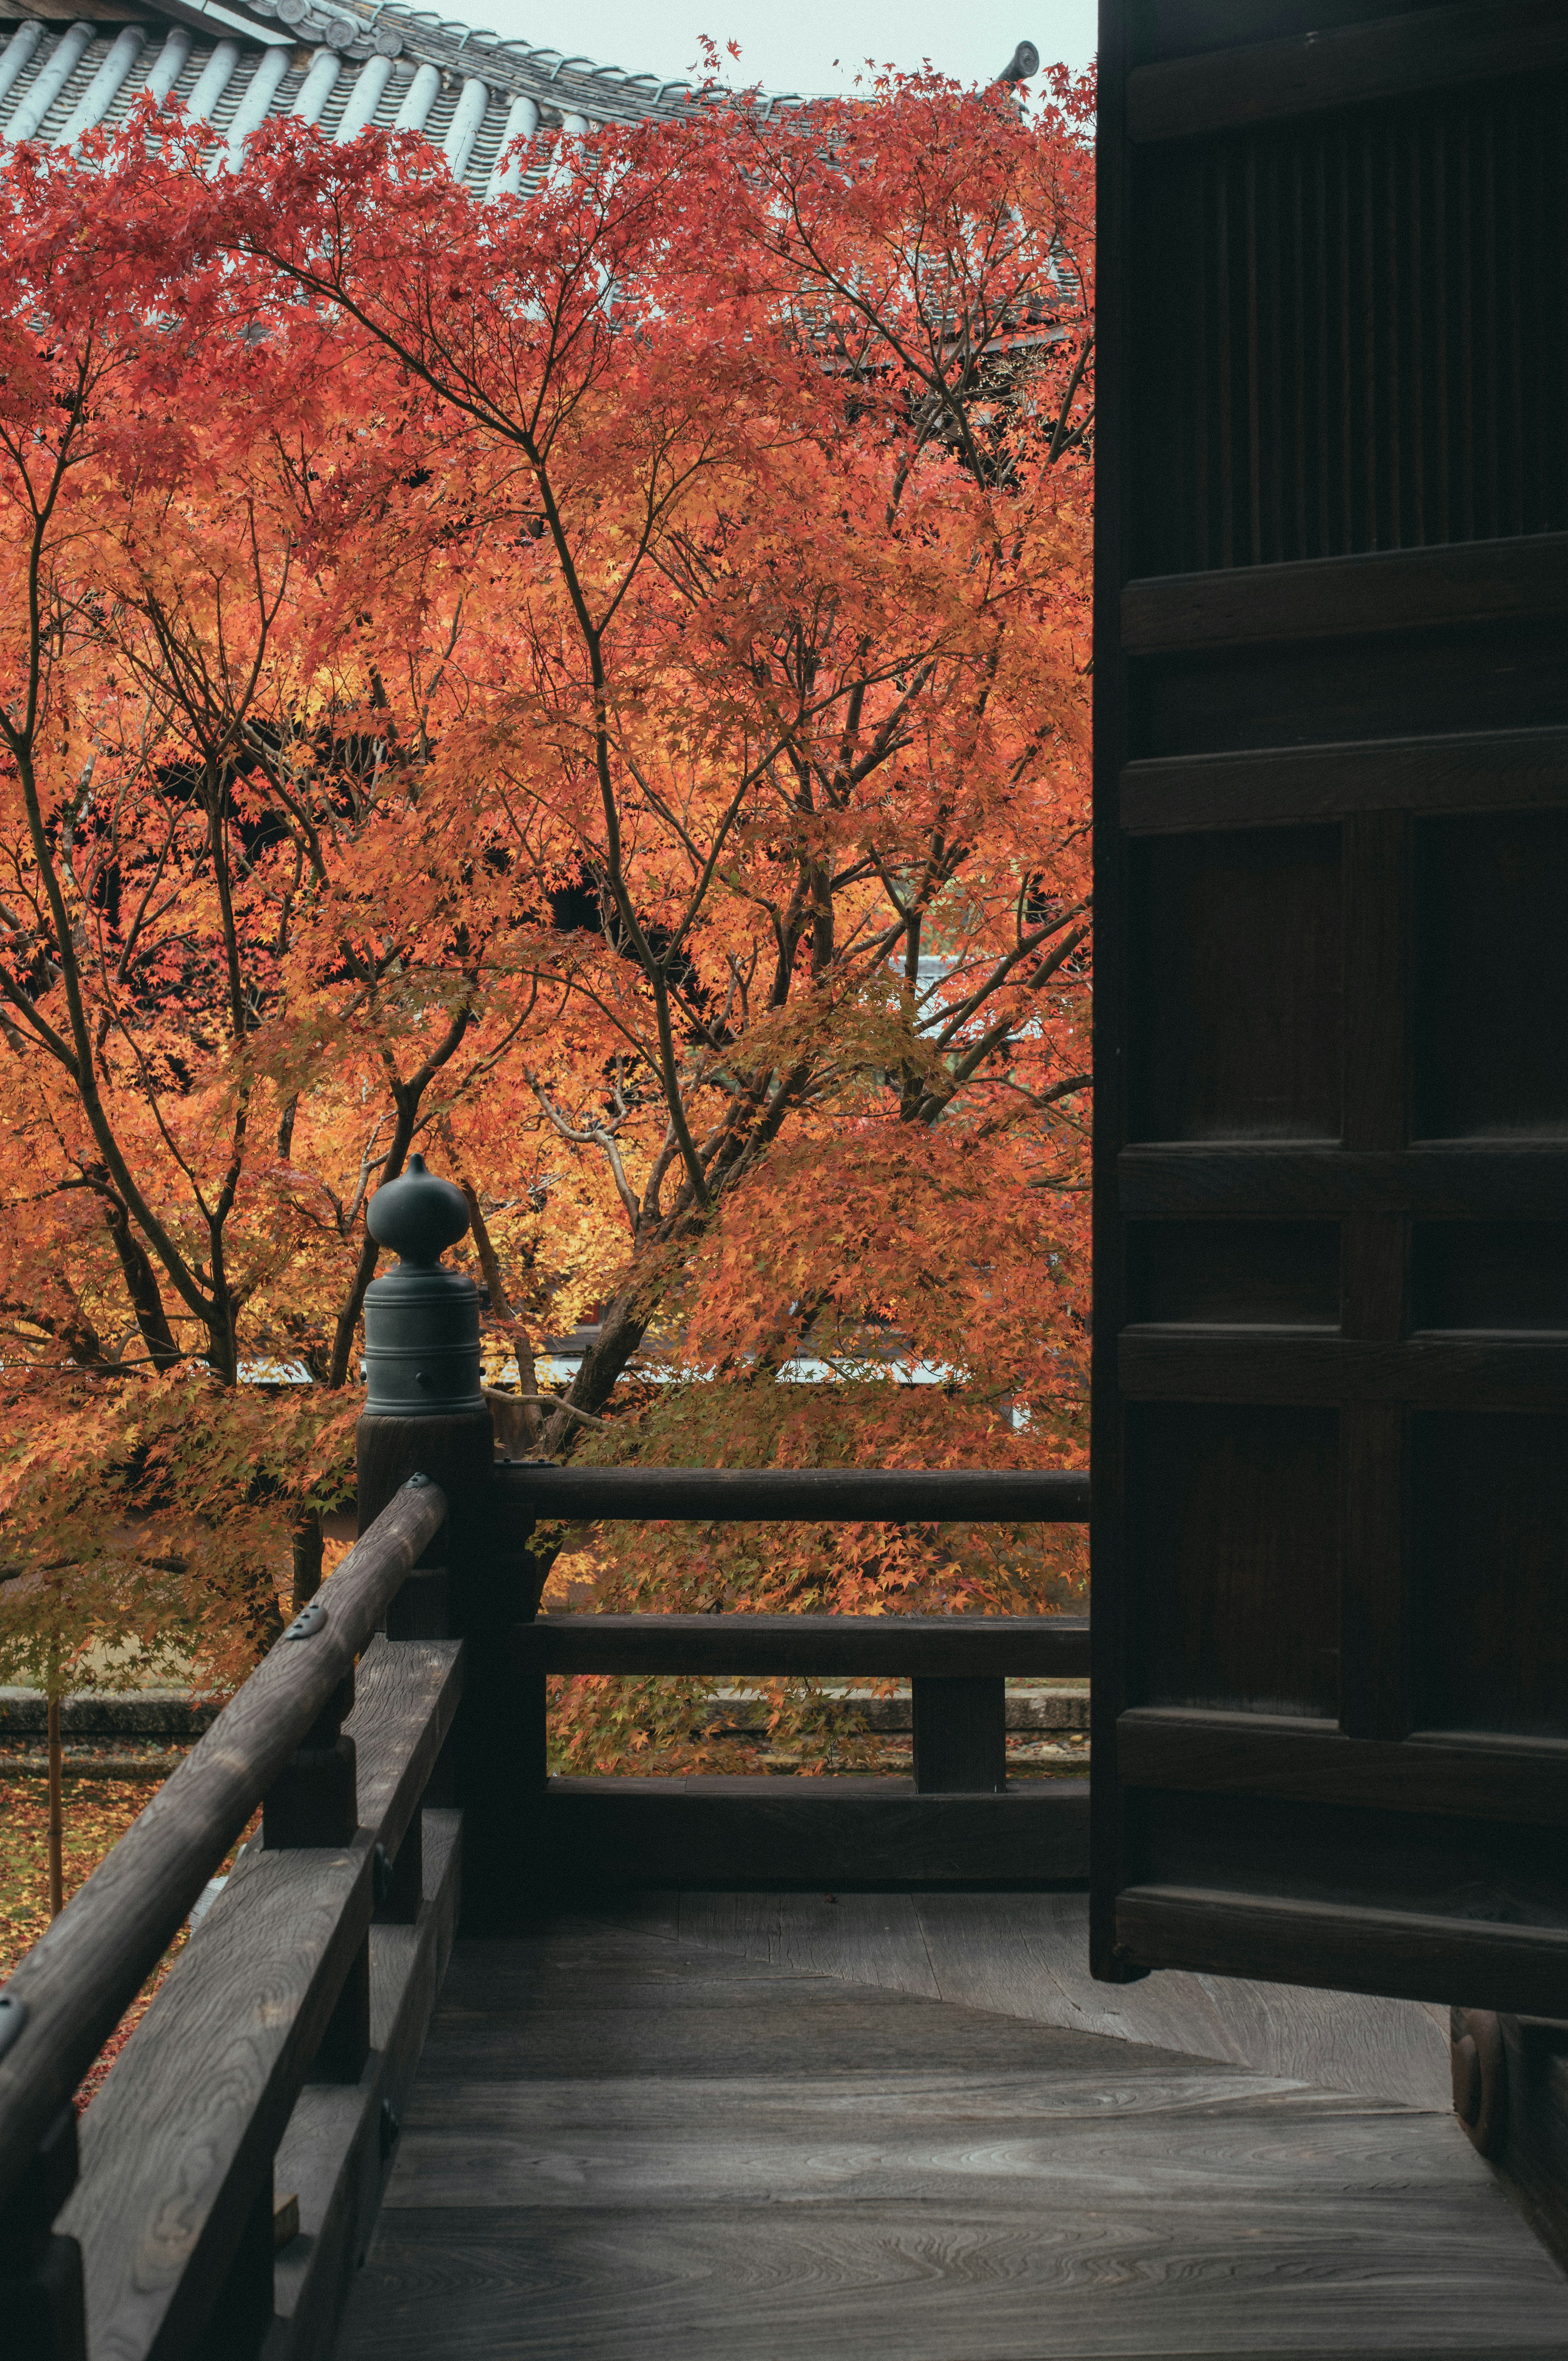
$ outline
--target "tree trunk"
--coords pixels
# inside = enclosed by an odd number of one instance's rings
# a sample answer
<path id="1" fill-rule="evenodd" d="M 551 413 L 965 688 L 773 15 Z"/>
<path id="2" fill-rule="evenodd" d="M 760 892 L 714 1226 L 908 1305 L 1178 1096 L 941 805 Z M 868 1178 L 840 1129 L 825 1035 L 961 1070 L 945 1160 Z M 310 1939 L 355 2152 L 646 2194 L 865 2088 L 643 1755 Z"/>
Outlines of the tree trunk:
<path id="1" fill-rule="evenodd" d="M 292 1575 L 291 1596 L 292 1609 L 296 1613 L 307 1604 L 321 1586 L 323 1547 L 323 1531 L 319 1511 L 308 1511 L 293 1528 L 291 1536 Z"/>
<path id="2" fill-rule="evenodd" d="M 49 1804 L 48 1848 L 49 1906 L 50 1919 L 57 1917 L 63 1906 L 63 1840 L 62 1759 L 60 1695 L 52 1687 L 48 1697 L 48 1734 L 47 1739 Z"/>

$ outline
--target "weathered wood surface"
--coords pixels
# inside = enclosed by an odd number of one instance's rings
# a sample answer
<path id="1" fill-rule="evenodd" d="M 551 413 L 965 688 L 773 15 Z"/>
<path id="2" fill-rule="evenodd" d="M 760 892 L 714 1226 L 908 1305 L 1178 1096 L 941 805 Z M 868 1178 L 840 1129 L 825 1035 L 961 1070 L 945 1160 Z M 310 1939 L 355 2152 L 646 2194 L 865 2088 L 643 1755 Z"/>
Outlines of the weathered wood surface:
<path id="1" fill-rule="evenodd" d="M 410 1926 L 373 1926 L 369 1935 L 372 2052 L 357 2087 L 309 2084 L 300 2095 L 279 2147 L 274 2176 L 277 2192 L 299 2198 L 300 2232 L 277 2256 L 274 2278 L 274 2320 L 262 2348 L 261 2361 L 329 2361 L 345 2301 L 367 2249 L 389 2160 L 389 2135 L 406 2109 L 430 2017 L 444 1977 L 455 1931 L 461 1870 L 461 1819 L 456 1812 L 430 1812 L 422 1847 L 424 1890 L 419 1916 Z"/>
<path id="2" fill-rule="evenodd" d="M 522 1670 L 619 1675 L 871 1676 L 1083 1676 L 1090 1667 L 1089 1619 L 1073 1617 L 852 1617 L 802 1615 L 551 1615 L 517 1628 L 512 1636 L 515 1660 Z"/>
<path id="3" fill-rule="evenodd" d="M 1568 1932 L 1562 1925 L 1515 1923 L 1490 1918 L 1466 1921 L 1411 1909 L 1387 1910 L 1234 1892 L 1139 1885 L 1126 1888 L 1117 1899 L 1115 1926 L 1135 1958 L 1224 1972 L 1266 1975 L 1274 1960 L 1289 1956 L 1314 1982 L 1344 1991 L 1397 1993 L 1423 2001 L 1447 1992 L 1458 2005 L 1552 2017 L 1563 2008 L 1568 1976 Z"/>
<path id="4" fill-rule="evenodd" d="M 530 1517 L 766 1521 L 1085 1521 L 1091 1513 L 1088 1475 L 1058 1471 L 1004 1470 L 834 1469 L 592 1468 L 538 1465 L 502 1465 L 494 1473 L 498 1508 Z"/>
<path id="5" fill-rule="evenodd" d="M 685 1936 L 577 1921 L 519 1939 L 459 1946 L 433 2025 L 372 2248 L 346 2314 L 339 2361 L 421 2361 L 436 2353 L 488 2361 L 1046 2361 L 1135 2356 L 1543 2356 L 1563 2351 L 1568 2288 L 1447 2114 L 1329 2093 L 1293 2081 L 758 1960 L 718 1955 Z M 878 1947 L 869 1916 L 859 1930 L 867 1960 Z"/>
<path id="6" fill-rule="evenodd" d="M 431 1777 L 462 1695 L 464 1645 L 454 1640 L 391 1641 L 378 1635 L 364 1652 L 356 1676 L 356 1707 L 344 1727 L 359 1749 L 358 1819 L 394 1857 Z"/>
<path id="7" fill-rule="evenodd" d="M 97 2361 L 176 2348 L 200 2327 L 220 2286 L 266 2160 L 290 2122 L 313 2123 L 329 2148 L 339 2128 L 378 2110 L 384 2061 L 362 2059 L 366 2033 L 375 2042 L 376 1960 L 419 1929 L 378 1928 L 370 1958 L 370 2017 L 345 2082 L 326 2083 L 296 2103 L 345 1986 L 358 1968 L 372 1911 L 372 1850 L 396 1850 L 451 1719 L 462 1681 L 462 1642 L 390 1642 L 377 1637 L 365 1650 L 352 1723 L 362 1771 L 359 1834 L 345 1849 L 247 1850 L 122 2054 L 83 2127 L 82 2177 L 65 2224 L 82 2243 L 92 2350 Z M 353 1595 L 332 1602 L 340 1631 L 354 1629 Z"/>
<path id="8" fill-rule="evenodd" d="M 1351 1738 L 1332 1722 L 1296 1716 L 1232 1713 L 1187 1708 L 1131 1708 L 1117 1719 L 1117 1737 L 1124 1784 L 1188 1792 L 1236 1789 L 1313 1801 L 1343 1792 L 1349 1774 L 1363 1806 L 1562 1826 L 1568 1822 L 1568 1741 L 1529 1736 L 1503 1738 L 1466 1731 L 1418 1731 L 1397 1742 Z"/>
<path id="9" fill-rule="evenodd" d="M 61 2218 L 61 2229 L 82 2241 L 93 2361 L 138 2361 L 157 2350 L 181 2351 L 204 2323 L 238 2242 L 248 2209 L 329 2020 L 347 1968 L 369 1925 L 372 1906 L 370 1839 L 363 1835 L 345 1850 L 247 1850 L 149 2008 L 82 2125 L 81 2185 Z"/>
<path id="10" fill-rule="evenodd" d="M 9 2192 L 47 2126 L 80 2081 L 222 1858 L 365 1646 L 395 1590 L 445 1515 L 442 1492 L 431 1486 L 401 1491 L 334 1575 L 323 1626 L 305 1642 L 280 1642 L 10 1978 L 6 1993 L 28 2010 L 25 2030 L 0 2063 L 0 2203 Z"/>
<path id="11" fill-rule="evenodd" d="M 809 1779 L 700 1776 L 661 1779 L 553 1778 L 542 1797 L 541 1868 L 557 1890 L 692 1883 L 743 1886 L 762 1880 L 781 1886 L 984 1884 L 1037 1885 L 1083 1881 L 1089 1863 L 1089 1779 L 1068 1778 L 1020 1783 L 1001 1794 L 918 1794 L 912 1780 L 850 1774 Z"/>
<path id="12" fill-rule="evenodd" d="M 918 1895 L 670 1892 L 622 1898 L 613 1908 L 614 1923 L 765 1963 L 867 1982 L 1072 2030 L 1158 2047 L 1351 2092 L 1445 2111 L 1451 2103 L 1447 2006 L 1170 1971 L 1123 1987 L 1094 1982 L 1089 1971 L 1087 1896 L 1080 1893 Z"/>

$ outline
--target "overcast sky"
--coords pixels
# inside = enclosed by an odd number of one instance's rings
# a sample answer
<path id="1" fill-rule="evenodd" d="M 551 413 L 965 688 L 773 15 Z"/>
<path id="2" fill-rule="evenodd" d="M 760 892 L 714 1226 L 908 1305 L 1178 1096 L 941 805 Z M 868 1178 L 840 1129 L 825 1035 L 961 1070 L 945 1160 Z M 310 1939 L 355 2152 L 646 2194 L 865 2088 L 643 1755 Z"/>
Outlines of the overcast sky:
<path id="1" fill-rule="evenodd" d="M 819 93 L 850 88 L 868 58 L 911 71 L 926 60 L 961 82 L 993 80 L 1022 38 L 1033 39 L 1045 61 L 1061 60 L 1080 69 L 1095 51 L 1096 0 L 980 0 L 979 5 L 954 5 L 952 0 L 663 0 L 651 8 L 644 0 L 462 0 L 449 12 L 476 28 L 592 58 L 594 62 L 676 78 L 699 74 L 699 36 L 741 44 L 740 75 L 773 90 Z"/>

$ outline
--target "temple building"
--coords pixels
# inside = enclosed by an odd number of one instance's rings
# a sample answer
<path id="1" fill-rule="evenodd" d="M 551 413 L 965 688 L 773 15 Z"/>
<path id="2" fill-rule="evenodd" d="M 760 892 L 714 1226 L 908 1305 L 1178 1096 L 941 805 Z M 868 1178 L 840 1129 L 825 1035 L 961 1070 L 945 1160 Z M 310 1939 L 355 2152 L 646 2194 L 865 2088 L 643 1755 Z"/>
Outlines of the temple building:
<path id="1" fill-rule="evenodd" d="M 0 140 L 69 145 L 94 126 L 115 127 L 145 94 L 180 97 L 189 115 L 213 124 L 236 161 L 247 135 L 269 116 L 291 115 L 346 141 L 368 125 L 418 131 L 442 148 L 453 171 L 479 196 L 528 188 L 546 171 L 554 140 L 604 125 L 682 113 L 693 86 L 498 37 L 380 0 L 248 0 L 237 6 L 209 0 L 161 0 L 145 7 L 128 0 L 86 0 L 79 6 L 0 0 Z M 532 143 L 501 170 L 501 159 L 521 135 Z M 769 95 L 764 108 L 792 102 Z"/>

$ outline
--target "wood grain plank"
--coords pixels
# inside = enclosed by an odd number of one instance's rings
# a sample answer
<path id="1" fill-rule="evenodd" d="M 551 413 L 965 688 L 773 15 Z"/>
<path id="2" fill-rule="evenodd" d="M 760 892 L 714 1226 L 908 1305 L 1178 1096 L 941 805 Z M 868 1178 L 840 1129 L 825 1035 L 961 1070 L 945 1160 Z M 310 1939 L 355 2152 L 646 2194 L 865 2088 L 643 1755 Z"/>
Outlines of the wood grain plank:
<path id="1" fill-rule="evenodd" d="M 1311 823 L 1358 811 L 1456 812 L 1560 806 L 1568 795 L 1568 730 L 1545 727 L 1391 739 L 1140 761 L 1126 764 L 1120 776 L 1121 825 L 1130 834 Z"/>
<path id="2" fill-rule="evenodd" d="M 1215 2000 L 1194 1978 L 1167 1974 L 1133 1985 L 1110 1985 L 1093 1981 L 1090 1972 L 1087 1905 L 1080 1894 L 1051 1895 L 933 1895 L 918 1897 L 918 1916 L 943 1998 L 950 2003 L 1236 2064 L 1245 2062 Z"/>
<path id="3" fill-rule="evenodd" d="M 426 2361 L 433 2352 L 454 2352 L 453 2323 L 460 2320 L 464 2361 L 803 2361 L 829 2356 L 894 2361 L 1130 2361 L 1133 2356 L 1283 2361 L 1429 2361 L 1442 2354 L 1480 2361 L 1520 2361 L 1561 2353 L 1560 2323 L 1542 2320 L 1550 2294 L 1538 2283 L 1500 2285 L 1486 2234 L 1462 2205 L 1433 2212 L 1427 2237 L 1404 2243 L 1405 2207 L 1352 2193 L 1330 2207 L 1146 2212 L 1086 2203 L 946 2209 L 843 2204 L 652 2209 L 609 2224 L 597 2213 L 433 2210 L 400 2217 L 397 2248 L 379 2243 L 364 2273 L 340 2347 L 342 2361 Z"/>
<path id="4" fill-rule="evenodd" d="M 775 1960 L 784 1967 L 938 1999 L 941 1997 L 925 1942 L 914 1897 L 898 1894 L 878 1894 L 849 1892 L 832 1898 L 794 1894 L 781 1896 Z"/>
<path id="5" fill-rule="evenodd" d="M 349 1967 L 371 1918 L 371 1847 L 364 1837 L 346 1850 L 247 1850 L 134 2032 L 82 2124 L 82 2174 L 61 2226 L 82 2244 L 91 2351 L 96 2361 L 138 2361 L 153 2352 L 186 2350 L 204 2322 Z"/>
<path id="6" fill-rule="evenodd" d="M 849 1775 L 817 1779 L 639 1780 L 614 1778 L 551 1780 L 544 1800 L 543 1843 L 557 1892 L 677 1883 L 748 1886 L 763 1880 L 785 1887 L 1081 1883 L 1088 1872 L 1088 1779 L 1030 1782 L 998 1795 L 918 1795 L 910 1782 Z"/>
<path id="7" fill-rule="evenodd" d="M 1558 1219 L 1568 1198 L 1568 1154 L 1559 1145 L 1348 1152 L 1335 1148 L 1266 1148 L 1164 1144 L 1126 1148 L 1116 1159 L 1116 1183 L 1122 1215 L 1128 1220 L 1193 1217 L 1267 1216 L 1282 1219 L 1326 1218 L 1357 1210 L 1407 1213 L 1429 1219 Z"/>
<path id="8" fill-rule="evenodd" d="M 1415 2001 L 1326 1992 L 1315 1988 L 1167 1971 L 1129 1985 L 1108 1985 L 1090 1974 L 1087 1896 L 1064 1894 L 934 1894 L 913 1898 L 928 1963 L 944 2000 L 964 2006 L 1285 2076 L 1329 2089 L 1446 2111 L 1451 2102 L 1447 2008 Z M 804 1906 L 807 1897 L 727 1894 L 667 1896 L 662 1920 L 641 1915 L 636 1896 L 617 1905 L 614 1923 L 627 1928 L 674 1931 L 674 1903 L 683 1940 L 762 1960 L 778 1960 L 780 1915 Z M 877 1984 L 910 1992 L 927 1991 L 925 1964 L 894 1947 L 874 1965 Z M 835 1973 L 856 1981 L 854 1953 L 845 1950 Z"/>
<path id="9" fill-rule="evenodd" d="M 850 2076 L 814 2082 L 806 2074 L 705 2085 L 699 2110 L 685 2081 L 650 2075 L 630 2083 L 447 2084 L 422 2100 L 410 2123 L 389 2203 L 396 2211 L 441 2207 L 461 2212 L 525 2205 L 548 2213 L 593 2207 L 623 2217 L 650 2205 L 894 2202 L 916 2186 L 923 2205 L 959 2208 L 988 2182 L 1003 2202 L 1048 2203 L 1074 2186 L 1118 2180 L 1147 2203 L 1196 2208 L 1257 2192 L 1259 2178 L 1288 2158 L 1290 2202 L 1333 2201 L 1350 2182 L 1451 2198 L 1460 2180 L 1448 2132 L 1391 2103 L 1351 2104 L 1341 2095 L 1219 2068 L 1164 2065 L 1121 2052 L 1119 2082 L 1108 2091 L 1106 2072 L 1036 2075 L 899 2074 L 889 2081 Z"/>
<path id="10" fill-rule="evenodd" d="M 505 1943 L 459 1945 L 423 2064 L 376 2238 L 345 2318 L 340 2361 L 450 2353 L 498 2361 L 1102 2361 L 1204 2356 L 1541 2356 L 1561 2349 L 1565 2283 L 1445 2113 L 1339 2096 L 1287 2079 L 697 1947 L 696 1929 L 733 1947 L 773 1947 L 773 1903 L 685 1914 L 669 1898 L 630 1901 L 674 1934 L 577 1917 Z M 1003 1936 L 1009 1906 L 1055 1898 L 970 1896 Z"/>
<path id="11" fill-rule="evenodd" d="M 460 1640 L 393 1641 L 378 1634 L 362 1654 L 356 1674 L 356 1705 L 344 1728 L 356 1747 L 358 1823 L 395 1858 L 407 1827 L 426 1789 L 462 1695 L 464 1647 Z"/>
<path id="12" fill-rule="evenodd" d="M 1512 621 L 1562 613 L 1568 602 L 1568 533 L 1541 533 L 1427 548 L 1384 551 L 1135 579 L 1121 593 L 1123 643 L 1135 656 L 1321 639 L 1335 640 L 1457 624 Z"/>
<path id="13" fill-rule="evenodd" d="M 299 2198 L 300 2235 L 278 2255 L 274 2274 L 275 2318 L 262 2347 L 261 2361 L 330 2361 L 344 2303 L 368 2246 L 389 2162 L 382 2135 L 382 2103 L 400 2119 L 407 2109 L 422 2044 L 455 1938 L 460 1886 L 461 1819 L 454 1811 L 432 1812 L 422 1850 L 424 1890 L 418 1919 L 409 1926 L 374 1926 L 369 1932 L 372 2053 L 356 2088 L 308 2084 L 296 2102 L 275 2158 L 275 2188 Z"/>

